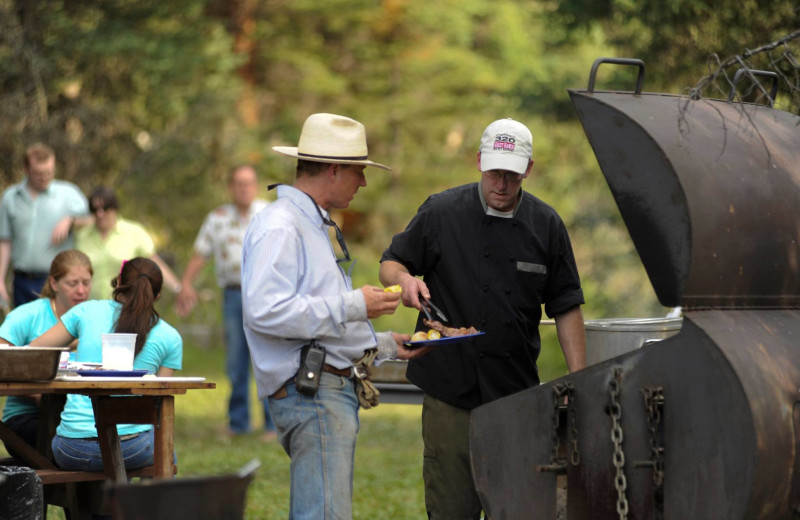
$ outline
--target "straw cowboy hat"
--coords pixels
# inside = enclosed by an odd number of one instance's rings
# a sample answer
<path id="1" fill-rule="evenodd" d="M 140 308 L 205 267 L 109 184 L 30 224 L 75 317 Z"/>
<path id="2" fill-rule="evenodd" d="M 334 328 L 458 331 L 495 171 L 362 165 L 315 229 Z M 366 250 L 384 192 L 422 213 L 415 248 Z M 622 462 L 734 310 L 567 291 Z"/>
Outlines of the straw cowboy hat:
<path id="1" fill-rule="evenodd" d="M 368 160 L 368 152 L 364 125 L 359 122 L 347 117 L 319 112 L 308 117 L 304 123 L 297 147 L 274 146 L 273 150 L 285 155 L 308 161 L 338 164 L 359 164 L 391 170 L 390 167 Z"/>

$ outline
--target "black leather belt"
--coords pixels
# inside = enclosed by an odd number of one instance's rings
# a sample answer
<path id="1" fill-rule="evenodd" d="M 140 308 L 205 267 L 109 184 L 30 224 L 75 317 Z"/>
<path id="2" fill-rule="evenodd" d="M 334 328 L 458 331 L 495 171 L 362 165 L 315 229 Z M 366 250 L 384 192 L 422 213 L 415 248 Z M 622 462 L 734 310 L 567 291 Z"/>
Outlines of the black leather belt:
<path id="1" fill-rule="evenodd" d="M 349 378 L 353 378 L 353 373 L 352 366 L 344 369 L 340 369 L 328 364 L 324 364 L 322 368 L 322 372 L 327 372 L 342 377 Z M 293 377 L 285 383 L 275 392 L 268 397 L 275 399 L 283 399 L 288 395 L 286 385 L 289 381 L 293 381 L 296 377 Z"/>
<path id="2" fill-rule="evenodd" d="M 326 372 L 343 377 L 350 378 L 352 377 L 352 366 L 344 369 L 339 369 L 328 364 L 323 364 L 322 371 Z"/>

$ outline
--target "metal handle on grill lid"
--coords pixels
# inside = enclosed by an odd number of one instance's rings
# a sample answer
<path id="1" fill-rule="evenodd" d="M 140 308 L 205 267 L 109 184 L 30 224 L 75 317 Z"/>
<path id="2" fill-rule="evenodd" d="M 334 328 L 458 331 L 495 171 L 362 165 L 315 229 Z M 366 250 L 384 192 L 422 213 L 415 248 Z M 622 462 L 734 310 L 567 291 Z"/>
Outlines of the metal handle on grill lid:
<path id="1" fill-rule="evenodd" d="M 595 83 L 597 70 L 602 63 L 609 63 L 621 65 L 628 65 L 637 66 L 639 70 L 634 94 L 641 94 L 643 86 L 645 67 L 643 60 L 632 58 L 620 58 L 602 57 L 597 59 L 596 59 L 591 68 L 588 87 L 587 89 L 589 93 L 593 93 Z"/>
<path id="2" fill-rule="evenodd" d="M 756 80 L 756 76 L 759 76 L 767 78 L 772 78 L 772 85 L 768 100 L 769 100 L 768 107 L 773 107 L 775 99 L 777 94 L 779 82 L 779 77 L 777 73 L 773 71 L 767 71 L 743 68 L 736 71 L 729 91 L 728 100 L 729 102 L 733 101 L 738 83 L 745 74 L 749 75 L 755 84 L 756 84 L 764 91 L 763 86 Z"/>

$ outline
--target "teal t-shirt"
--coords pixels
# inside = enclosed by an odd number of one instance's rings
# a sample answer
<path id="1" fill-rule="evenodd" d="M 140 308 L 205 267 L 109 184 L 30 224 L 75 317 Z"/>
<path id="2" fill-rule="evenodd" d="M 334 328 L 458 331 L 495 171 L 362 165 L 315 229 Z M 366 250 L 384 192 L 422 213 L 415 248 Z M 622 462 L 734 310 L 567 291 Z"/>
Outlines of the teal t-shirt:
<path id="1" fill-rule="evenodd" d="M 92 300 L 77 305 L 61 317 L 61 321 L 72 336 L 78 338 L 76 362 L 102 362 L 101 334 L 114 332 L 114 326 L 121 307 L 120 303 L 110 300 Z M 180 370 L 182 366 L 182 339 L 177 330 L 160 318 L 158 323 L 151 329 L 143 348 L 134 358 L 134 369 L 145 370 L 152 374 L 156 374 L 160 366 Z M 61 422 L 57 429 L 57 434 L 69 438 L 90 438 L 97 437 L 93 411 L 90 398 L 84 395 L 68 394 L 66 403 L 61 416 Z M 129 425 L 118 425 L 118 435 L 126 435 L 148 431 L 153 425 Z"/>
<path id="2" fill-rule="evenodd" d="M 23 346 L 27 345 L 58 322 L 52 310 L 49 298 L 39 298 L 18 307 L 8 314 L 0 327 L 0 338 L 15 346 Z M 6 400 L 2 416 L 4 421 L 16 416 L 26 414 L 38 414 L 38 408 L 30 399 L 23 397 L 8 396 Z M 74 354 L 70 353 L 70 358 L 74 359 Z"/>

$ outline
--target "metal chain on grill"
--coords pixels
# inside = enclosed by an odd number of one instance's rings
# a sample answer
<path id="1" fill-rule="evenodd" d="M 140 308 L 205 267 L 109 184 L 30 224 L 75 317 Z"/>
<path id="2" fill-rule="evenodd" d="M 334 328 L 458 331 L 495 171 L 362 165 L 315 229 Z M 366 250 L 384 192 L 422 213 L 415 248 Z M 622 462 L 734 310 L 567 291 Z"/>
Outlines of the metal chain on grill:
<path id="1" fill-rule="evenodd" d="M 577 407 L 576 396 L 573 384 L 567 384 L 567 406 L 570 430 L 569 434 L 571 451 L 570 456 L 570 463 L 574 466 L 579 465 L 581 459 L 578 444 L 577 413 Z"/>
<path id="2" fill-rule="evenodd" d="M 616 507 L 620 520 L 626 520 L 629 508 L 626 496 L 627 480 L 624 472 L 625 458 L 622 447 L 623 435 L 623 431 L 621 427 L 621 406 L 620 401 L 622 368 L 615 368 L 609 384 L 610 399 L 611 397 L 610 413 L 612 420 L 611 438 L 614 444 L 614 450 L 613 461 L 616 471 L 614 483 L 617 491 L 617 502 Z"/>
<path id="3" fill-rule="evenodd" d="M 647 416 L 647 424 L 650 437 L 651 459 L 653 467 L 653 482 L 656 487 L 660 487 L 663 485 L 664 471 L 664 449 L 659 442 L 659 431 L 664 401 L 663 387 L 643 387 L 642 391 L 644 395 L 645 405 Z"/>
<path id="4" fill-rule="evenodd" d="M 560 441 L 558 432 L 560 424 L 559 411 L 560 400 L 567 390 L 567 385 L 561 383 L 553 386 L 552 401 L 552 429 L 551 433 L 552 437 L 552 446 L 551 459 L 550 461 L 552 466 L 559 466 L 564 464 L 564 461 L 559 458 Z"/>

